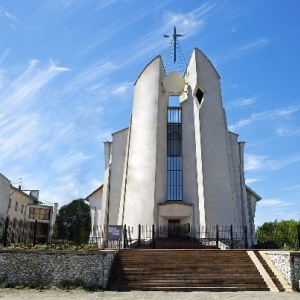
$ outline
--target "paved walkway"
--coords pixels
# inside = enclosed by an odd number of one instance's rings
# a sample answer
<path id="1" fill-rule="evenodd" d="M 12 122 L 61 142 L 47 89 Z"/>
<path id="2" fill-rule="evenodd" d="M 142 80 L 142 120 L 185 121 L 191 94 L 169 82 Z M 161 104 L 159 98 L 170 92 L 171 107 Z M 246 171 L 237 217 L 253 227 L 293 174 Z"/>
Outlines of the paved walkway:
<path id="1" fill-rule="evenodd" d="M 77 290 L 65 291 L 57 289 L 53 289 L 42 291 L 31 289 L 0 289 L 0 300 L 25 299 L 53 300 L 60 299 L 70 299 L 74 300 L 85 299 L 96 299 L 115 300 L 119 299 L 126 300 L 175 300 L 179 299 L 188 300 L 193 300 L 197 299 L 206 300 L 227 300 L 225 299 L 235 300 L 239 299 L 244 300 L 289 300 L 300 300 L 300 293 L 285 293 L 263 292 L 226 292 L 224 293 L 208 292 L 143 292 L 136 291 L 132 292 L 86 292 L 82 290 Z"/>

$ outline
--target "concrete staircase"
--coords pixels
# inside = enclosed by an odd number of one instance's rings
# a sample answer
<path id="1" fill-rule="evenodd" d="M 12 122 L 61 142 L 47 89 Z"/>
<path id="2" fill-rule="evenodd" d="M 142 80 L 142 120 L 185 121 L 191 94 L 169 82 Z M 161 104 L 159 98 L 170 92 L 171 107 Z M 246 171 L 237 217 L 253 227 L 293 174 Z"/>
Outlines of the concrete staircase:
<path id="1" fill-rule="evenodd" d="M 259 251 L 254 251 L 255 254 L 266 271 L 274 283 L 277 288 L 279 292 L 283 292 L 286 291 L 286 287 L 280 281 L 271 269 L 260 253 Z"/>
<path id="2" fill-rule="evenodd" d="M 120 250 L 114 261 L 108 287 L 111 290 L 118 291 L 141 290 L 178 291 L 269 291 L 268 287 L 249 256 L 246 251 L 242 250 Z"/>

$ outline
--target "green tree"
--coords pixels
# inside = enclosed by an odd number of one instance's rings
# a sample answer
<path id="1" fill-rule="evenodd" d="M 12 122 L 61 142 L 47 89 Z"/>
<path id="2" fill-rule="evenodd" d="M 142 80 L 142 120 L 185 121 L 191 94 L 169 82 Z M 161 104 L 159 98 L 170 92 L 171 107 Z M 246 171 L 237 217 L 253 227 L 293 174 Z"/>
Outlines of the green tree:
<path id="1" fill-rule="evenodd" d="M 76 244 L 88 243 L 91 227 L 91 219 L 90 208 L 88 204 L 86 204 L 84 199 L 73 200 L 70 204 L 65 205 L 60 208 L 58 215 L 56 219 L 56 237 L 59 239 L 67 240 L 72 242 Z"/>
<path id="2" fill-rule="evenodd" d="M 290 220 L 283 220 L 279 221 L 275 220 L 274 222 L 266 222 L 259 226 L 256 233 L 258 244 L 262 246 L 280 249 L 286 248 L 287 249 L 297 249 L 299 246 L 299 237 L 298 232 L 300 224 L 300 221 Z"/>

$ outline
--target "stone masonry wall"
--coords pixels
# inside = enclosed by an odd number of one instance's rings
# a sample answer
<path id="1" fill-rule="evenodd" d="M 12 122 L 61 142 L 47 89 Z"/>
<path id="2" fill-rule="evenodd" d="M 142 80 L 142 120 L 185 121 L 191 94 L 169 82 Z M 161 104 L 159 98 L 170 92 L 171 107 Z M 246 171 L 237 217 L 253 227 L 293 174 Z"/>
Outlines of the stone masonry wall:
<path id="1" fill-rule="evenodd" d="M 282 274 L 289 284 L 292 285 L 293 281 L 295 280 L 298 282 L 300 279 L 300 252 L 294 252 L 272 251 L 265 251 L 266 255 L 267 255 L 274 265 Z"/>
<path id="2" fill-rule="evenodd" d="M 88 288 L 106 288 L 112 263 L 115 255 L 115 251 L 50 251 L 28 250 L 0 250 L 0 285 L 5 286 L 27 286 L 32 287 L 55 286 L 61 287 L 74 286 L 82 286 Z"/>

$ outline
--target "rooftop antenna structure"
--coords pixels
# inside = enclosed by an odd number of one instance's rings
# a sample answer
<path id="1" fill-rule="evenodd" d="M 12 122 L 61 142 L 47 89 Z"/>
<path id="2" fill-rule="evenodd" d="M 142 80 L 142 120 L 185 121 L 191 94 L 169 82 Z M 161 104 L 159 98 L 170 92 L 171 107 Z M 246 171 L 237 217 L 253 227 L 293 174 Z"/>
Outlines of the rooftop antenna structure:
<path id="1" fill-rule="evenodd" d="M 166 52 L 166 66 L 168 69 L 171 63 L 171 54 L 173 54 L 173 63 L 176 64 L 179 57 L 179 65 L 178 67 L 181 72 L 184 73 L 186 66 L 186 62 L 183 54 L 179 44 L 178 39 L 179 38 L 184 36 L 184 34 L 180 34 L 176 32 L 176 28 L 174 25 L 173 34 L 165 35 L 163 36 L 166 38 L 171 38 L 171 41 L 168 48 Z"/>
<path id="2" fill-rule="evenodd" d="M 22 178 L 19 178 L 19 188 L 21 191 L 23 187 Z"/>

